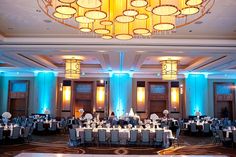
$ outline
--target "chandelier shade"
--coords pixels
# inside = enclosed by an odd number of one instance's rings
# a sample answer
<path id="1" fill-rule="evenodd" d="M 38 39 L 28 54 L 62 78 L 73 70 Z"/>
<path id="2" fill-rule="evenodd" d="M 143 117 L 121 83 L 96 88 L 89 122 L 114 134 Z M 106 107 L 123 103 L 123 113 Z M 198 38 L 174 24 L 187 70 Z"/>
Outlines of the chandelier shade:
<path id="1" fill-rule="evenodd" d="M 75 59 L 71 58 L 73 59 L 65 59 L 65 78 L 70 79 L 79 79 L 80 77 L 80 73 L 81 71 L 80 66 L 81 60 L 79 59 Z"/>
<path id="2" fill-rule="evenodd" d="M 51 18 L 60 23 L 86 33 L 90 32 L 98 35 L 105 39 L 110 39 L 115 38 L 125 40 L 156 35 L 164 31 L 170 31 L 187 25 L 197 21 L 204 16 L 213 6 L 216 0 L 37 0 L 39 5 L 43 12 Z M 111 26 L 108 29 L 107 26 Z M 139 28 L 137 25 L 138 22 Z"/>
<path id="3" fill-rule="evenodd" d="M 178 71 L 178 61 L 176 60 L 162 60 L 161 62 L 162 66 L 162 70 L 161 75 L 162 73 L 162 79 L 165 80 L 175 80 L 177 79 Z"/>

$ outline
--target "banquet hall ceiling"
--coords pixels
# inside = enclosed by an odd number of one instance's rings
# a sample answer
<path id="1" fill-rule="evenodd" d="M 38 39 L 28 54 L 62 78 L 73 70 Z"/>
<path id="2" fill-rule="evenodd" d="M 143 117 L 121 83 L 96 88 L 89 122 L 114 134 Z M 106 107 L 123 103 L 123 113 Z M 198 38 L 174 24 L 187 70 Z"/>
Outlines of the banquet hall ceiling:
<path id="1" fill-rule="evenodd" d="M 49 71 L 54 70 L 62 73 L 64 65 L 63 60 L 67 55 L 75 55 L 83 58 L 82 65 L 82 72 L 88 74 L 107 74 L 111 72 L 131 72 L 138 76 L 140 73 L 155 77 L 159 74 L 161 69 L 160 60 L 167 58 L 176 59 L 180 61 L 180 73 L 193 72 L 203 72 L 229 74 L 236 71 L 236 9 L 236 5 L 235 0 L 216 0 L 215 4 L 211 12 L 197 22 L 169 33 L 157 35 L 151 38 L 141 39 L 135 39 L 127 41 L 112 40 L 108 41 L 100 39 L 95 35 L 85 34 L 71 28 L 69 28 L 50 20 L 39 8 L 37 4 L 37 0 L 2 0 L 0 7 L 0 71 L 8 71 L 16 72 L 44 70 Z"/>

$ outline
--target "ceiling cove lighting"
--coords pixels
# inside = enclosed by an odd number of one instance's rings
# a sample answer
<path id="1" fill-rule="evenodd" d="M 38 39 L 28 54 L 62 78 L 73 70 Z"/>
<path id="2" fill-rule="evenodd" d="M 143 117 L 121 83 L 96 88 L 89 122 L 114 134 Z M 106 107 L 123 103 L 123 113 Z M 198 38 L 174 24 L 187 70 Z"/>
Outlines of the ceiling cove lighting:
<path id="1" fill-rule="evenodd" d="M 162 79 L 165 80 L 175 80 L 177 79 L 178 71 L 178 65 L 179 61 L 177 60 L 173 60 L 170 59 L 166 60 L 162 60 L 161 62 L 162 66 L 162 70 L 161 75 L 162 73 Z"/>
<path id="2" fill-rule="evenodd" d="M 195 22 L 205 15 L 213 6 L 216 0 L 37 0 L 39 6 L 46 15 L 58 22 L 65 25 L 79 30 L 82 32 L 92 32 L 99 35 L 102 39 L 110 39 L 114 38 L 122 40 L 126 40 L 138 37 L 149 37 L 163 31 L 169 31 Z"/>
<path id="3" fill-rule="evenodd" d="M 80 70 L 81 72 L 80 65 L 82 60 L 78 59 L 77 59 L 71 58 L 73 59 L 65 59 L 65 78 L 70 79 L 79 79 L 80 77 Z"/>

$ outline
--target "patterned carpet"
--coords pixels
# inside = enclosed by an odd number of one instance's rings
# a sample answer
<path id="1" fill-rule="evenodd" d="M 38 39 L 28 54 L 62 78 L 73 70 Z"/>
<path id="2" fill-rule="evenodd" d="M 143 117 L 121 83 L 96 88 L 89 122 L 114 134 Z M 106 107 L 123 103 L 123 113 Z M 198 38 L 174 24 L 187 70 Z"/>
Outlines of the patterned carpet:
<path id="1" fill-rule="evenodd" d="M 59 153 L 82 154 L 112 154 L 127 155 L 125 154 L 132 155 L 155 155 L 159 154 L 164 155 L 227 155 L 231 157 L 236 157 L 236 148 L 228 147 L 224 147 L 221 145 L 217 145 L 213 144 L 211 138 L 207 137 L 195 137 L 181 136 L 180 145 L 179 147 L 171 147 L 166 149 L 147 147 L 122 147 L 98 146 L 100 147 L 95 146 L 85 147 L 71 148 L 67 146 L 68 136 L 66 135 L 52 135 L 48 136 L 33 136 L 33 140 L 29 143 L 24 144 L 4 145 L 0 145 L 0 157 L 11 157 L 16 155 L 22 152 L 29 152 L 52 153 Z"/>

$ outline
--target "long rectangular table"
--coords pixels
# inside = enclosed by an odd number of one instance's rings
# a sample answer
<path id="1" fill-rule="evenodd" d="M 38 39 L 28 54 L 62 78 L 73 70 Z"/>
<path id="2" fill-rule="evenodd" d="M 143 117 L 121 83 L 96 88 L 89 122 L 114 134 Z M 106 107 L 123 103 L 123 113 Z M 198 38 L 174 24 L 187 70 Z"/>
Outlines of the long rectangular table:
<path id="1" fill-rule="evenodd" d="M 77 136 L 81 138 L 81 143 L 84 143 L 84 130 L 87 129 L 92 129 L 93 137 L 96 139 L 98 139 L 98 130 L 101 129 L 105 129 L 106 131 L 106 137 L 110 138 L 110 131 L 114 128 L 93 128 L 95 129 L 89 128 L 76 128 Z M 119 128 L 119 134 L 120 144 L 125 145 L 126 145 L 128 140 L 130 137 L 130 129 Z M 164 129 L 163 142 L 163 147 L 168 147 L 170 145 L 169 140 L 170 139 L 174 138 L 171 130 L 167 129 Z M 150 128 L 145 130 L 150 130 L 150 140 L 153 141 L 155 137 L 155 131 L 159 129 Z M 133 130 L 138 130 L 138 135 L 139 139 L 141 137 L 141 133 L 142 129 L 138 128 L 137 129 L 133 128 Z"/>

